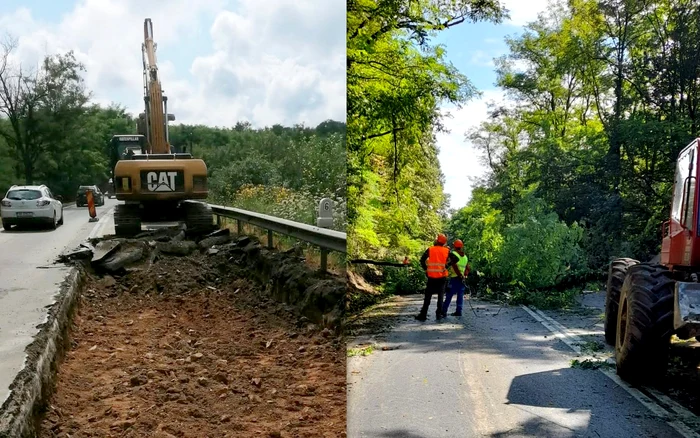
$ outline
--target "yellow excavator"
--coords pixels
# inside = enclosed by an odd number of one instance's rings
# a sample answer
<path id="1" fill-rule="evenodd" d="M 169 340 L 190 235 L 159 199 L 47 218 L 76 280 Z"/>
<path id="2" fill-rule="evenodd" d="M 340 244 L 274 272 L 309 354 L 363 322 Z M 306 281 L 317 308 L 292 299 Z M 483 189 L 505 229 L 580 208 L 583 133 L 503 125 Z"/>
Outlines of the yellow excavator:
<path id="1" fill-rule="evenodd" d="M 143 222 L 184 221 L 188 232 L 205 232 L 213 229 L 213 215 L 209 205 L 194 200 L 208 198 L 207 167 L 203 160 L 195 158 L 185 150 L 178 151 L 170 144 L 168 122 L 176 120 L 174 115 L 167 112 L 167 98 L 163 93 L 159 77 L 155 54 L 157 46 L 154 41 L 151 18 L 146 18 L 144 24 L 144 42 L 142 46 L 145 112 L 140 114 L 137 123 L 137 134 L 117 135 L 112 137 L 110 148 L 112 168 L 112 181 L 116 198 L 124 203 L 116 206 L 114 215 L 115 231 L 118 236 L 127 236 L 140 233 Z"/>

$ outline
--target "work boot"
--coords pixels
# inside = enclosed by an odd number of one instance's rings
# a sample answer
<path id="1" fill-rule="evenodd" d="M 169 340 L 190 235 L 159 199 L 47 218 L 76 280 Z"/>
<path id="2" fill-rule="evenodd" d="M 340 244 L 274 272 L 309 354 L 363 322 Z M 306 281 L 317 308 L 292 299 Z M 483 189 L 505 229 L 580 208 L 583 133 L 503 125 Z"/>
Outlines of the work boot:
<path id="1" fill-rule="evenodd" d="M 462 316 L 462 313 L 460 312 L 455 312 L 450 315 L 452 316 Z"/>
<path id="2" fill-rule="evenodd" d="M 439 320 L 444 318 L 447 316 L 443 313 L 436 313 L 436 320 Z"/>
<path id="3" fill-rule="evenodd" d="M 419 321 L 426 321 L 427 319 L 428 318 L 424 315 L 423 315 L 420 314 L 415 316 L 415 319 Z"/>

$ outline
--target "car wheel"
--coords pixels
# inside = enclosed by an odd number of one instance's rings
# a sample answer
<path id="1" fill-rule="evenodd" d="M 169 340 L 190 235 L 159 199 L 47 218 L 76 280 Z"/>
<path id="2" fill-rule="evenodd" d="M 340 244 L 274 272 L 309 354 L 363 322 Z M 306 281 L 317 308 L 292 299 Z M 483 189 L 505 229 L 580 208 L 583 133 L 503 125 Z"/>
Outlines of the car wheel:
<path id="1" fill-rule="evenodd" d="M 63 225 L 64 223 L 64 211 L 62 206 L 61 211 L 61 216 L 58 222 L 58 225 Z"/>
<path id="2" fill-rule="evenodd" d="M 4 230 L 9 231 L 11 229 L 11 225 L 6 221 L 3 220 L 2 223 Z"/>
<path id="3" fill-rule="evenodd" d="M 54 210 L 53 219 L 50 225 L 50 229 L 55 230 L 57 227 L 56 214 Z"/>

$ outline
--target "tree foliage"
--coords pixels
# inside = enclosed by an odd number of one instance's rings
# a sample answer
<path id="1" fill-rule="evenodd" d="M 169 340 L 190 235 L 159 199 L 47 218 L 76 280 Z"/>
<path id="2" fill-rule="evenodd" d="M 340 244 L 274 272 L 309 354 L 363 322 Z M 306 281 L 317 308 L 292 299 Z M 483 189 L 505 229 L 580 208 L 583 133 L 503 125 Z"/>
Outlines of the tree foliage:
<path id="1" fill-rule="evenodd" d="M 453 216 L 449 228 L 479 241 L 484 222 L 497 223 L 491 231 L 501 237 L 504 259 L 488 256 L 490 248 L 473 248 L 480 270 L 494 276 L 504 272 L 535 287 L 560 284 L 569 276 L 584 278 L 586 272 L 603 273 L 611 257 L 625 256 L 648 259 L 660 252 L 660 223 L 668 218 L 676 156 L 698 133 L 700 93 L 700 3 L 690 0 L 569 0 L 556 3 L 521 35 L 507 39 L 509 53 L 497 60 L 498 83 L 515 102 L 508 108 L 492 107 L 488 120 L 466 135 L 481 152 L 490 169 L 469 205 Z M 528 253 L 530 269 L 538 269 L 538 279 L 519 262 Z M 523 219 L 524 210 L 537 219 L 537 223 Z"/>
<path id="2" fill-rule="evenodd" d="M 442 226 L 447 200 L 442 190 L 444 179 L 439 167 L 434 134 L 442 130 L 440 106 L 449 103 L 459 105 L 475 95 L 476 91 L 464 75 L 446 60 L 444 48 L 430 44 L 429 39 L 440 31 L 461 23 L 486 20 L 501 21 L 505 12 L 495 0 L 457 0 L 448 2 L 429 0 L 352 0 L 348 2 L 347 59 L 348 154 L 347 159 L 349 236 L 348 249 L 351 256 L 379 258 L 418 251 Z"/>
<path id="3" fill-rule="evenodd" d="M 202 158 L 207 164 L 209 173 L 210 201 L 252 210 L 310 224 L 315 224 L 318 205 L 322 198 L 331 198 L 334 202 L 334 229 L 345 231 L 346 224 L 346 212 L 345 123 L 328 120 L 313 128 L 304 126 L 284 127 L 279 125 L 255 130 L 246 123 L 238 123 L 232 128 L 213 128 L 200 125 L 175 125 L 170 129 L 171 142 L 175 145 L 184 146 L 196 156 Z"/>

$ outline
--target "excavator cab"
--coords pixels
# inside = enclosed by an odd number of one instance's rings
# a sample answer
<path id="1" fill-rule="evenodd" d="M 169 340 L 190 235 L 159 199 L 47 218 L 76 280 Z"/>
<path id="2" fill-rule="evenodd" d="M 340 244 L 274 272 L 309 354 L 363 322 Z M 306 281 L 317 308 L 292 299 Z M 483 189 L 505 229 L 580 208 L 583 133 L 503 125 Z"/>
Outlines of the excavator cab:
<path id="1" fill-rule="evenodd" d="M 119 160 L 124 159 L 130 152 L 135 153 L 145 153 L 146 149 L 145 136 L 141 135 L 114 135 L 110 141 L 109 150 L 111 167 L 113 168 Z"/>

